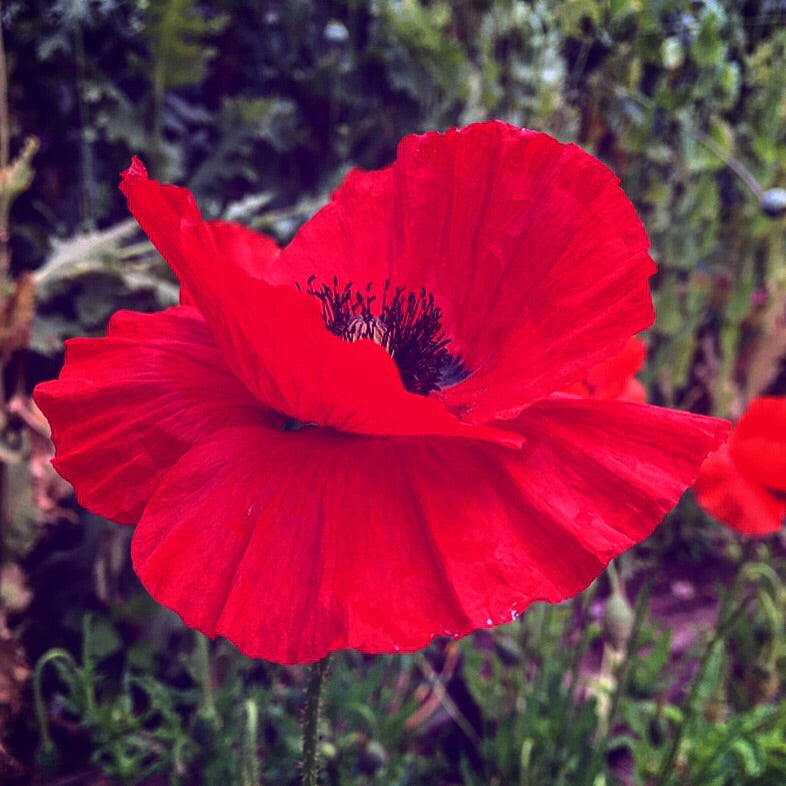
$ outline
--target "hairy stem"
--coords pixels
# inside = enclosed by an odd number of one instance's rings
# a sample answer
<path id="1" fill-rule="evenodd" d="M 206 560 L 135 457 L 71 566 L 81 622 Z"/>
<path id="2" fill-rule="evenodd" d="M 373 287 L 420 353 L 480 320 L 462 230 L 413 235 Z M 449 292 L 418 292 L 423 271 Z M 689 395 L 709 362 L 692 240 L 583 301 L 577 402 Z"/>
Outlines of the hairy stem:
<path id="1" fill-rule="evenodd" d="M 309 675 L 304 708 L 303 737 L 303 767 L 302 782 L 303 786 L 317 786 L 318 780 L 318 733 L 320 697 L 323 680 L 328 666 L 328 656 L 309 666 Z"/>
<path id="2" fill-rule="evenodd" d="M 195 638 L 196 652 L 195 652 L 197 672 L 201 690 L 201 709 L 206 713 L 210 715 L 215 715 L 215 706 L 210 668 L 209 641 L 205 635 L 195 630 Z"/>
<path id="3" fill-rule="evenodd" d="M 244 742 L 242 749 L 242 763 L 241 786 L 259 786 L 261 782 L 257 754 L 258 730 L 259 726 L 258 717 L 258 708 L 255 700 L 251 698 L 245 701 L 245 714 L 246 718 Z"/>

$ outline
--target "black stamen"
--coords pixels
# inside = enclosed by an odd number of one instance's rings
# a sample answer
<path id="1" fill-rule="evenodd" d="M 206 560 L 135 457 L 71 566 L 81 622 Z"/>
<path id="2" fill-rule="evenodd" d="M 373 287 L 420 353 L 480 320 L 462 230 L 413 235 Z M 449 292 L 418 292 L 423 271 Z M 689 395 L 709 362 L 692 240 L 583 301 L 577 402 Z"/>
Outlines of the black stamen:
<path id="1" fill-rule="evenodd" d="M 333 278 L 332 286 L 325 284 L 314 288 L 315 275 L 306 281 L 306 292 L 321 301 L 323 321 L 329 331 L 347 341 L 369 339 L 384 347 L 396 364 L 404 386 L 411 392 L 427 395 L 433 390 L 455 384 L 467 376 L 468 371 L 460 359 L 451 355 L 447 348 L 450 342 L 442 328 L 442 311 L 435 303 L 434 296 L 423 287 L 417 295 L 403 287 L 392 288 L 389 280 L 385 280 L 378 314 L 373 307 L 377 299 L 373 292 L 373 283 L 369 281 L 363 293 L 354 289 L 351 282 L 341 288 L 337 277 Z"/>

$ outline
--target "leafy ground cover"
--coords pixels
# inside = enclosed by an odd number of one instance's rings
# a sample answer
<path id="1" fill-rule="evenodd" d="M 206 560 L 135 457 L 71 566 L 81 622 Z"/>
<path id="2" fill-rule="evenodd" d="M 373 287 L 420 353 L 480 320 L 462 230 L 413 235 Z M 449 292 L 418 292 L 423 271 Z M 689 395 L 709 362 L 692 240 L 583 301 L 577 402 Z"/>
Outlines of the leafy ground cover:
<path id="1" fill-rule="evenodd" d="M 144 156 L 156 178 L 187 184 L 210 215 L 243 221 L 285 243 L 351 167 L 388 164 L 402 135 L 497 117 L 577 142 L 615 169 L 648 229 L 659 271 L 653 285 L 658 319 L 646 336 L 648 361 L 641 375 L 651 402 L 737 419 L 754 396 L 786 396 L 786 225 L 776 188 L 786 186 L 786 8 L 779 2 L 485 2 L 233 2 L 185 0 L 78 2 L 3 2 L 7 112 L 0 108 L 3 190 L 0 206 L 3 272 L 0 335 L 3 363 L 0 666 L 0 779 L 12 783 L 297 783 L 305 669 L 247 661 L 225 642 L 206 643 L 144 595 L 128 564 L 128 532 L 82 511 L 49 466 L 48 429 L 28 397 L 35 383 L 58 374 L 65 337 L 100 334 L 116 309 L 156 310 L 177 301 L 175 281 L 130 220 L 115 183 L 134 152 Z M 332 659 L 320 727 L 324 783 L 434 784 L 778 784 L 786 782 L 783 609 L 786 600 L 783 535 L 747 541 L 711 521 L 689 493 L 661 529 L 580 597 L 556 607 L 535 606 L 515 623 L 457 642 L 438 642 L 416 655 L 371 658 L 348 652 Z"/>

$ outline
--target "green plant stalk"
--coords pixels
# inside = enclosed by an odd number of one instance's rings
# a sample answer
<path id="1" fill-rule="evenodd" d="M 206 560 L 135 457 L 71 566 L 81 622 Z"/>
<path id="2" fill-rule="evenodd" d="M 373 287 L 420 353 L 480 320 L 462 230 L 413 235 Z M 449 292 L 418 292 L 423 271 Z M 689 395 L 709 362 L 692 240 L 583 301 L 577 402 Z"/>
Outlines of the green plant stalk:
<path id="1" fill-rule="evenodd" d="M 305 700 L 303 730 L 303 761 L 302 782 L 303 786 L 317 786 L 318 780 L 318 734 L 320 699 L 322 685 L 328 663 L 328 656 L 310 666 Z"/>
<path id="2" fill-rule="evenodd" d="M 195 631 L 195 653 L 197 674 L 201 691 L 201 708 L 206 715 L 215 715 L 216 710 L 215 705 L 211 675 L 210 665 L 209 644 L 208 638 L 199 631 Z"/>
<path id="3" fill-rule="evenodd" d="M 258 708 L 255 699 L 247 699 L 245 703 L 245 713 L 246 717 L 244 745 L 242 751 L 243 755 L 242 768 L 242 786 L 257 786 L 261 783 L 257 753 L 258 725 Z"/>
<path id="4" fill-rule="evenodd" d="M 523 622 L 522 627 L 522 638 L 521 642 L 522 650 L 526 658 L 537 659 L 541 652 L 543 643 L 548 640 L 551 624 L 551 604 L 540 602 L 531 607 L 521 618 Z"/>
<path id="5" fill-rule="evenodd" d="M 684 715 L 676 730 L 666 754 L 661 762 L 655 782 L 664 786 L 670 782 L 673 766 L 676 759 L 685 729 L 692 719 L 695 701 L 706 671 L 716 647 L 736 624 L 748 604 L 748 597 L 744 599 L 730 614 L 729 610 L 743 578 L 747 562 L 753 548 L 752 541 L 748 539 L 733 579 L 722 598 L 716 629 L 705 650 L 686 698 Z"/>
<path id="6" fill-rule="evenodd" d="M 570 676 L 568 685 L 566 690 L 568 697 L 572 697 L 579 679 L 580 673 L 581 662 L 590 644 L 590 637 L 589 633 L 590 627 L 586 622 L 586 614 L 589 606 L 596 593 L 596 583 L 594 583 L 582 594 L 581 605 L 581 618 L 584 623 L 582 627 L 582 635 L 578 646 L 573 649 L 568 672 Z M 566 721 L 566 714 L 564 711 L 560 719 L 559 728 L 563 728 Z M 569 705 L 566 703 L 565 708 Z"/>
<path id="7" fill-rule="evenodd" d="M 619 594 L 624 596 L 625 594 L 619 573 L 613 561 L 608 563 L 606 570 L 611 587 L 612 594 Z"/>
<path id="8" fill-rule="evenodd" d="M 63 659 L 77 674 L 79 670 L 76 662 L 69 652 L 59 647 L 48 651 L 37 661 L 33 677 L 33 687 L 34 705 L 41 738 L 44 746 L 53 747 L 53 741 L 50 732 L 41 684 L 43 668 L 49 663 L 57 659 Z"/>
<path id="9" fill-rule="evenodd" d="M 553 604 L 541 604 L 539 608 L 540 609 L 538 639 L 538 645 L 542 652 L 543 643 L 549 640 L 551 633 L 553 610 Z"/>
<path id="10" fill-rule="evenodd" d="M 95 695 L 95 683 L 96 677 L 92 657 L 92 640 L 91 617 L 89 613 L 83 616 L 82 625 L 82 667 L 81 671 L 82 683 L 85 693 L 85 700 L 87 715 L 92 719 L 94 715 L 96 706 Z"/>
<path id="11" fill-rule="evenodd" d="M 167 31 L 174 27 L 172 20 L 177 18 L 182 9 L 183 3 L 175 1 L 166 3 L 164 15 L 155 48 L 152 81 L 152 133 L 150 151 L 151 166 L 153 172 L 161 176 L 160 170 L 163 163 L 163 121 L 164 101 L 167 84 L 167 68 L 169 63 L 172 44 L 166 35 Z"/>
<path id="12" fill-rule="evenodd" d="M 778 360 L 786 348 L 786 342 L 779 327 L 786 301 L 786 268 L 783 264 L 783 247 L 786 237 L 783 227 L 784 221 L 773 221 L 766 238 L 766 261 L 764 281 L 769 295 L 769 301 L 762 316 L 760 327 L 760 337 L 754 345 L 754 350 L 750 359 L 744 387 L 745 399 L 749 401 L 762 393 L 777 375 L 779 365 Z"/>
<path id="13" fill-rule="evenodd" d="M 531 738 L 526 738 L 522 744 L 519 757 L 519 786 L 533 786 L 531 779 L 530 767 L 534 742 Z"/>

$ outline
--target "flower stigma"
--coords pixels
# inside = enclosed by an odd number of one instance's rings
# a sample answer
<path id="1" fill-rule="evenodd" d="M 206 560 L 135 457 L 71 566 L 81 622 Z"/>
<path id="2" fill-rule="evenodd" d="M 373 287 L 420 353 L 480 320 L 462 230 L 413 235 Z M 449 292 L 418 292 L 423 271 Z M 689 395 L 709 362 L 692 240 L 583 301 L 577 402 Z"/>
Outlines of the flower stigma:
<path id="1" fill-rule="evenodd" d="M 442 310 L 435 303 L 434 295 L 422 287 L 418 292 L 399 286 L 393 287 L 389 279 L 385 281 L 380 305 L 377 310 L 373 282 L 369 282 L 363 291 L 354 288 L 352 281 L 342 287 L 337 277 L 333 277 L 332 284 L 315 285 L 316 276 L 312 275 L 306 283 L 306 293 L 318 299 L 321 304 L 323 321 L 330 332 L 347 341 L 370 340 L 384 348 L 395 362 L 404 387 L 410 392 L 426 396 L 431 392 L 455 384 L 465 378 L 469 373 L 460 358 L 450 353 L 448 346 L 451 342 L 442 327 Z"/>

